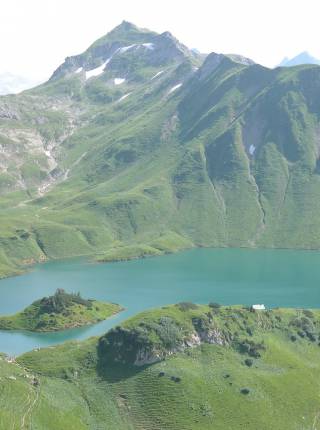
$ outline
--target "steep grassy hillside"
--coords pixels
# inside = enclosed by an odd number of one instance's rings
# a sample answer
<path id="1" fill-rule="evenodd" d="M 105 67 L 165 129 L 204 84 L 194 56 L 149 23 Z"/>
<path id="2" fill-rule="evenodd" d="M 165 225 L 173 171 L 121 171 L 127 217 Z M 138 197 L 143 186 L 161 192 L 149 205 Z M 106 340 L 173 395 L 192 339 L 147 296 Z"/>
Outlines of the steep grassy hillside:
<path id="1" fill-rule="evenodd" d="M 212 53 L 205 58 L 190 51 L 169 33 L 157 34 L 125 22 L 91 46 L 82 54 L 67 58 L 47 83 L 20 95 L 0 98 L 0 142 L 4 157 L 1 165 L 0 192 L 0 276 L 24 271 L 25 266 L 39 260 L 79 255 L 94 255 L 102 261 L 160 254 L 194 246 L 284 247 L 318 249 L 320 242 L 319 120 L 320 110 L 320 67 L 310 65 L 270 70 L 239 56 L 227 56 Z"/>
<path id="2" fill-rule="evenodd" d="M 83 299 L 79 294 L 69 294 L 59 288 L 53 296 L 43 298 L 34 302 L 21 312 L 11 316 L 0 316 L 0 330 L 24 330 L 45 332 L 62 330 L 96 323 L 108 318 L 122 310 L 120 306 L 116 304 Z"/>
<path id="3" fill-rule="evenodd" d="M 4 359 L 0 360 L 2 388 L 0 395 L 0 429 L 20 429 L 23 421 L 26 428 L 37 429 L 132 429 L 173 430 L 238 429 L 289 430 L 301 428 L 316 428 L 319 423 L 319 353 L 320 315 L 318 311 L 280 309 L 263 312 L 253 312 L 240 306 L 235 307 L 199 306 L 185 303 L 145 312 L 124 323 L 119 329 L 111 331 L 99 340 L 93 338 L 84 342 L 74 342 L 25 354 L 17 359 L 17 363 L 9 363 Z M 148 346 L 167 354 L 156 357 L 159 361 L 151 365 L 137 366 L 132 364 L 132 347 Z M 109 343 L 113 338 L 122 342 L 120 356 L 114 356 Z M 126 364 L 120 363 L 118 358 L 125 359 Z M 173 353 L 173 346 L 178 347 Z"/>

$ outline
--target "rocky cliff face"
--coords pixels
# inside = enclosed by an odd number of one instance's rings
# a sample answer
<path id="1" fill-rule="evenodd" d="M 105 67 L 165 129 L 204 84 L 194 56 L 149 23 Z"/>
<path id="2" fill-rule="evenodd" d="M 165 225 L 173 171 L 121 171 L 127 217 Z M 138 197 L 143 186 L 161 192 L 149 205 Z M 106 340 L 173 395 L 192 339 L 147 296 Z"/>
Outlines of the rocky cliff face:
<path id="1" fill-rule="evenodd" d="M 134 366 L 142 366 L 152 364 L 156 362 L 164 360 L 167 357 L 179 352 L 182 352 L 187 349 L 201 346 L 202 343 L 221 345 L 225 345 L 229 342 L 225 337 L 224 333 L 218 328 L 211 328 L 213 329 L 206 330 L 199 332 L 193 332 L 186 336 L 183 341 L 174 348 L 165 350 L 150 349 L 141 348 L 137 350 L 136 355 L 134 362 Z"/>
<path id="2" fill-rule="evenodd" d="M 0 195 L 13 191 L 22 190 L 35 192 L 35 195 L 41 195 L 48 190 L 54 184 L 63 178 L 64 171 L 59 167 L 60 149 L 62 142 L 72 135 L 77 125 L 77 110 L 72 108 L 68 100 L 51 99 L 45 100 L 40 97 L 26 95 L 22 96 L 11 96 L 3 97 L 0 101 L 0 151 L 1 155 L 0 166 Z"/>
<path id="3" fill-rule="evenodd" d="M 100 339 L 99 350 L 102 356 L 115 362 L 140 366 L 151 364 L 165 359 L 166 357 L 189 348 L 197 347 L 204 343 L 222 345 L 228 344 L 230 340 L 226 332 L 217 325 L 211 316 L 203 315 L 203 316 L 191 319 L 192 325 L 189 327 L 182 325 L 171 317 L 162 317 L 151 324 L 143 323 L 132 329 L 118 327 L 110 331 Z"/>

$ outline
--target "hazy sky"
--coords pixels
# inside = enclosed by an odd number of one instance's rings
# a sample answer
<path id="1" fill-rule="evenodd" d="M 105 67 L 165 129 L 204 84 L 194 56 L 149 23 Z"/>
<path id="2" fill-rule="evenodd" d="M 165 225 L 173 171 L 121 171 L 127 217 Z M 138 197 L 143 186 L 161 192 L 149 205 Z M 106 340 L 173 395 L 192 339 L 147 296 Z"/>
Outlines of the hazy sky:
<path id="1" fill-rule="evenodd" d="M 2 0 L 0 32 L 1 57 L 0 72 L 8 71 L 37 79 L 47 78 L 58 65 L 63 62 L 64 58 L 81 52 L 96 39 L 109 31 L 123 20 L 131 21 L 137 25 L 161 32 L 168 30 L 189 47 L 198 49 L 203 52 L 238 53 L 249 57 L 267 66 L 273 66 L 281 61 L 284 56 L 293 56 L 306 49 L 313 55 L 320 57 L 320 27 L 319 22 L 320 4 L 319 0 L 201 0 L 194 1 L 166 0 L 116 0 Z"/>

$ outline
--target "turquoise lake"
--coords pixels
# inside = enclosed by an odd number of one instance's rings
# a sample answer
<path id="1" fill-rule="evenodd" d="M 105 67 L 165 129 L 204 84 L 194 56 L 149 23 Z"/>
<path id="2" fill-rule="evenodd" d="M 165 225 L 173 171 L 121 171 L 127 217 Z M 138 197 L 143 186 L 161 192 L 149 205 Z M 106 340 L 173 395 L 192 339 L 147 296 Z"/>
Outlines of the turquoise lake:
<path id="1" fill-rule="evenodd" d="M 22 276 L 0 280 L 0 314 L 10 314 L 21 310 L 35 300 L 47 295 L 51 295 L 58 288 L 62 288 L 69 292 L 80 292 L 83 297 L 115 302 L 125 307 L 125 311 L 110 319 L 93 326 L 56 333 L 40 334 L 25 332 L 10 332 L 0 331 L 0 351 L 16 355 L 34 348 L 43 347 L 69 340 L 82 339 L 95 335 L 99 335 L 128 317 L 140 311 L 157 306 L 184 301 L 199 303 L 218 302 L 222 304 L 246 304 L 262 303 L 269 307 L 287 307 L 320 308 L 320 252 L 288 250 L 213 249 L 195 249 L 188 251 L 160 257 L 123 262 L 103 264 L 94 264 L 83 259 L 55 261 L 35 266 L 32 271 Z"/>

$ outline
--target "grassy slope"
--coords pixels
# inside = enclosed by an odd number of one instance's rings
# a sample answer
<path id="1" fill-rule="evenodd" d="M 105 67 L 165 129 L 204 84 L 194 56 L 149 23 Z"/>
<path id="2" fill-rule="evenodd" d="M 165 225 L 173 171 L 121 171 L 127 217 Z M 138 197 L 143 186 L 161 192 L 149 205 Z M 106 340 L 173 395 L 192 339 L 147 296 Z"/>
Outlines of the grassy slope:
<path id="1" fill-rule="evenodd" d="M 70 169 L 69 179 L 59 183 L 42 197 L 37 198 L 34 189 L 6 194 L 0 199 L 0 277 L 24 270 L 24 265 L 43 259 L 82 255 L 96 255 L 99 260 L 119 260 L 163 253 L 194 246 L 256 246 L 318 249 L 320 241 L 319 201 L 320 191 L 317 137 L 320 111 L 319 99 L 320 69 L 316 66 L 302 66 L 297 68 L 269 70 L 257 65 L 246 67 L 225 57 L 216 68 L 204 76 L 201 70 L 189 80 L 192 69 L 192 60 L 156 67 L 141 61 L 130 51 L 119 59 L 119 70 L 134 64 L 133 78 L 116 88 L 110 84 L 118 69 L 113 69 L 98 78 L 84 82 L 80 76 L 71 75 L 52 81 L 30 92 L 13 98 L 11 102 L 15 107 L 23 106 L 23 127 L 35 120 L 40 112 L 28 113 L 28 103 L 46 103 L 49 107 L 58 103 L 59 109 L 52 120 L 36 126 L 43 136 L 63 133 L 67 119 L 73 118 L 74 130 L 62 140 L 56 155 L 62 170 Z M 186 82 L 181 89 L 168 95 L 168 90 L 181 81 Z M 5 120 L 5 127 L 18 126 L 11 120 Z M 164 72 L 156 79 L 151 79 L 160 69 Z M 256 147 L 253 156 L 248 152 L 251 145 Z M 128 97 L 119 103 L 119 97 L 129 93 Z"/>
<path id="2" fill-rule="evenodd" d="M 105 107 L 98 105 L 98 115 L 94 104 L 89 106 L 88 115 L 94 121 L 63 144 L 65 157 L 61 162 L 69 166 L 90 148 L 95 145 L 96 153 L 89 152 L 85 159 L 85 169 L 81 166 L 74 168 L 74 179 L 60 185 L 45 197 L 33 200 L 22 205 L 17 204 L 4 203 L 0 216 L 7 224 L 3 232 L 8 237 L 3 247 L 4 255 L 2 259 L 3 274 L 17 270 L 17 263 L 35 261 L 44 258 L 53 258 L 74 255 L 103 254 L 109 249 L 130 244 L 136 233 L 134 225 L 144 220 L 138 231 L 149 230 L 148 245 L 153 248 L 153 240 L 159 238 L 159 233 L 154 233 L 154 226 L 149 225 L 151 220 L 158 219 L 158 227 L 162 222 L 161 218 L 165 211 L 167 194 L 171 192 L 165 183 L 159 188 L 158 179 L 165 172 L 153 155 L 148 153 L 139 159 L 150 144 L 154 145 L 174 105 L 171 100 L 172 107 L 166 111 L 159 110 L 164 93 L 175 78 L 175 67 L 170 66 L 168 72 L 160 81 L 153 84 L 156 93 L 148 98 L 147 111 L 143 103 L 137 113 L 132 111 L 135 103 L 139 103 L 149 89 L 150 79 L 138 89 L 130 102 L 122 102 L 121 109 L 114 103 Z M 158 248 L 152 251 L 156 254 L 172 249 L 191 246 L 191 242 L 170 231 L 165 230 L 165 237 L 161 238 Z M 169 131 L 163 142 L 167 148 L 160 156 L 163 164 L 172 140 Z M 16 233 L 17 226 L 28 233 L 21 241 Z M 21 248 L 23 255 L 10 251 L 11 246 Z M 137 185 L 136 190 L 128 190 L 128 183 Z M 88 103 L 86 94 L 82 94 L 84 106 Z M 128 165 L 127 158 L 132 156 L 135 162 Z M 143 173 L 141 169 L 147 162 L 149 166 Z M 155 178 L 150 178 L 150 173 L 158 171 Z M 132 116 L 130 123 L 126 122 L 128 114 Z M 174 154 L 169 155 L 174 164 Z M 156 196 L 160 197 L 158 202 L 153 201 Z M 136 144 L 128 144 L 132 138 Z M 113 185 L 116 179 L 120 179 L 118 184 Z M 90 86 L 85 90 L 90 94 Z M 143 184 L 147 187 L 142 191 Z M 161 196 L 162 190 L 166 193 Z"/>
<path id="3" fill-rule="evenodd" d="M 97 354 L 97 340 L 93 338 L 84 342 L 71 342 L 57 347 L 24 354 L 17 362 L 40 380 L 39 396 L 27 417 L 32 429 L 59 429 L 63 428 L 92 429 L 196 429 L 263 429 L 289 430 L 316 426 L 319 419 L 319 344 L 300 337 L 294 342 L 289 338 L 296 329 L 290 323 L 291 319 L 305 317 L 299 310 L 275 310 L 267 314 L 251 313 L 239 307 L 220 309 L 215 315 L 216 322 L 234 334 L 236 330 L 241 338 L 248 338 L 247 327 L 251 328 L 253 333 L 250 339 L 256 342 L 264 341 L 265 349 L 259 358 L 254 358 L 251 368 L 244 363 L 248 356 L 232 346 L 222 346 L 205 344 L 168 357 L 165 361 L 145 367 L 120 366 L 111 362 L 103 363 Z M 15 365 L 0 361 L 3 390 L 0 396 L 0 401 L 5 407 L 0 408 L 1 423 L 10 422 L 13 429 L 20 428 L 21 416 L 25 413 L 28 393 L 32 399 L 36 398 L 37 388 L 32 388 L 27 380 L 21 376 L 9 381 L 8 376 L 26 372 Z M 176 306 L 146 312 L 126 322 L 125 327 L 136 328 L 142 321 L 155 322 L 162 316 L 170 316 L 177 321 L 190 327 L 192 315 L 203 316 L 211 309 L 203 305 L 195 310 L 182 311 Z M 320 326 L 319 313 L 314 311 L 311 317 L 318 336 Z M 182 378 L 179 383 L 171 380 L 171 376 Z M 246 395 L 241 393 L 242 388 L 247 388 L 251 391 Z M 270 328 L 270 320 L 276 322 L 275 327 Z"/>

